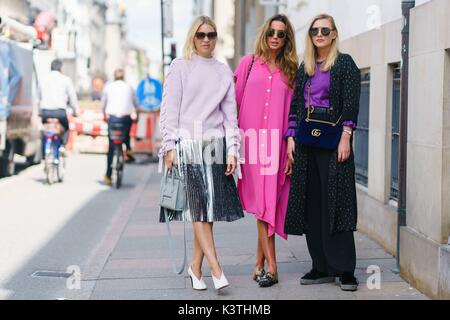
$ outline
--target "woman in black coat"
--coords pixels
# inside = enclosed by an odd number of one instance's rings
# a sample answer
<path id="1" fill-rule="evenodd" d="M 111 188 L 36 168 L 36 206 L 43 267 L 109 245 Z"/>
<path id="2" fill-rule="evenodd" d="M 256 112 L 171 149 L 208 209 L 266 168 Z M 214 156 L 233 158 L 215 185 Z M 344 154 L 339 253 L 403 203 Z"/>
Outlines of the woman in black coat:
<path id="1" fill-rule="evenodd" d="M 306 235 L 308 247 L 313 263 L 312 270 L 299 281 L 304 285 L 334 282 L 338 276 L 342 291 L 357 291 L 358 282 L 354 275 L 356 260 L 354 234 L 357 224 L 357 206 L 355 180 L 355 168 L 352 144 L 359 111 L 360 87 L 360 72 L 350 55 L 338 52 L 338 33 L 333 17 L 326 15 L 319 15 L 312 21 L 306 41 L 305 58 L 298 72 L 296 85 L 289 118 L 288 152 L 291 163 L 291 188 L 285 224 L 285 233 L 293 235 Z M 309 112 L 310 118 L 338 125 L 331 130 L 337 131 L 328 136 L 323 124 L 320 131 L 309 126 L 315 124 L 305 122 Z M 325 139 L 319 144 L 315 144 L 319 139 Z"/>

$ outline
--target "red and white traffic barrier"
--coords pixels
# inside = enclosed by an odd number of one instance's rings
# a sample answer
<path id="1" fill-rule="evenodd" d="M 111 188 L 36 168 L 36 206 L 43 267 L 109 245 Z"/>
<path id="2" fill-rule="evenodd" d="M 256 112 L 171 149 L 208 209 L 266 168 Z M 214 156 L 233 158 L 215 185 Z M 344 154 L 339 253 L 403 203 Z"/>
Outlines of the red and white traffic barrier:
<path id="1" fill-rule="evenodd" d="M 74 129 L 79 135 L 88 135 L 96 137 L 97 136 L 108 136 L 108 127 L 107 123 L 103 120 L 103 113 L 100 111 L 87 110 L 85 111 L 81 111 L 79 116 L 73 119 L 73 123 Z"/>
<path id="2" fill-rule="evenodd" d="M 78 152 L 89 153 L 106 153 L 108 149 L 108 125 L 103 119 L 103 113 L 98 110 L 86 109 L 88 110 L 82 110 L 77 118 L 72 118 L 70 122 L 71 134 L 69 140 L 68 149 Z M 132 146 L 134 152 L 156 156 L 160 147 L 159 120 L 159 112 L 146 113 L 145 111 L 138 114 L 138 120 L 133 122 L 130 133 Z"/>
<path id="3" fill-rule="evenodd" d="M 147 154 L 155 156 L 157 155 L 157 148 L 159 148 L 160 143 L 158 143 L 159 131 L 159 112 L 145 113 L 143 112 L 139 114 L 137 123 L 133 124 L 131 131 L 131 137 L 135 138 L 133 142 L 133 146 L 134 152 Z"/>

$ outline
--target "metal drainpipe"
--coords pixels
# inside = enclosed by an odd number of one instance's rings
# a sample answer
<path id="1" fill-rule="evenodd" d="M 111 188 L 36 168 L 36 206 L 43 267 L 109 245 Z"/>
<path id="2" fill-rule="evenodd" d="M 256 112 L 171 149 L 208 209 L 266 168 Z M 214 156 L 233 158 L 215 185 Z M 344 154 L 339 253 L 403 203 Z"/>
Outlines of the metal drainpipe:
<path id="1" fill-rule="evenodd" d="M 410 13 L 411 9 L 415 7 L 415 0 L 402 0 L 403 27 L 402 32 L 402 53 L 401 76 L 401 99 L 400 122 L 399 171 L 399 187 L 398 210 L 397 239 L 397 272 L 400 273 L 400 228 L 406 226 L 406 203 L 407 181 L 407 148 L 408 126 L 408 97 L 409 85 L 408 81 L 409 77 L 409 59 Z"/>

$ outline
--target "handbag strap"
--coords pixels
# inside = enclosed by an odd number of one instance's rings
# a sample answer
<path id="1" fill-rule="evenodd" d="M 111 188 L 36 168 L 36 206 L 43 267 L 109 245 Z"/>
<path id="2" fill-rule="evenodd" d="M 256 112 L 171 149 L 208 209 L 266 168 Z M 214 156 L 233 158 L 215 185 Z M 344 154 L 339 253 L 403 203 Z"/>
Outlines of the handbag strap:
<path id="1" fill-rule="evenodd" d="M 246 80 L 244 85 L 243 92 L 245 92 L 248 80 L 250 76 L 255 60 L 255 56 L 253 53 L 252 57 L 252 61 L 247 73 Z M 240 108 L 239 104 L 237 108 L 238 113 L 238 117 L 239 119 Z"/>
<path id="2" fill-rule="evenodd" d="M 307 116 L 307 120 L 309 123 L 310 119 L 311 109 L 310 103 L 311 91 L 311 83 L 312 81 L 310 77 L 308 80 L 307 87 L 308 85 L 308 92 L 307 109 L 308 107 Z"/>
<path id="3" fill-rule="evenodd" d="M 186 223 L 184 218 L 183 220 L 183 252 L 184 250 L 183 256 L 183 260 L 182 264 L 180 268 L 177 268 L 174 249 L 172 233 L 171 232 L 170 221 L 168 217 L 167 210 L 164 210 L 167 231 L 168 235 L 169 249 L 171 253 L 172 267 L 173 271 L 176 275 L 180 275 L 184 272 L 187 262 L 187 255 L 186 234 Z"/>
<path id="4" fill-rule="evenodd" d="M 173 170 L 166 170 L 164 177 L 165 182 L 166 184 L 168 183 L 168 179 L 172 179 L 171 180 L 172 185 L 174 185 L 174 177 Z M 170 175 L 169 173 L 170 171 Z"/>
<path id="5" fill-rule="evenodd" d="M 312 79 L 310 78 L 308 78 L 308 95 L 307 106 L 308 110 L 307 113 L 307 117 L 306 121 L 309 122 L 315 122 L 332 125 L 334 127 L 338 125 L 342 118 L 342 114 L 339 118 L 336 123 L 322 120 L 311 119 L 310 116 L 312 112 L 311 111 L 311 107 L 310 103 L 311 97 L 311 93 Z"/>
<path id="6" fill-rule="evenodd" d="M 252 70 L 255 60 L 255 56 L 253 53 L 252 57 L 252 61 L 248 71 L 245 84 L 244 89 L 245 91 L 246 86 Z"/>
<path id="7" fill-rule="evenodd" d="M 164 212 L 166 227 L 168 236 L 169 248 L 172 262 L 172 266 L 173 272 L 177 275 L 181 275 L 184 271 L 187 264 L 187 256 L 186 233 L 186 223 L 184 218 L 183 220 L 183 260 L 182 264 L 180 268 L 177 267 L 176 263 L 174 247 L 173 240 L 170 223 L 171 221 L 168 216 L 167 211 L 168 210 L 164 210 Z M 168 171 L 166 167 L 165 174 L 167 178 L 167 174 L 169 170 Z M 172 173 L 172 179 L 173 177 L 173 171 Z M 173 167 L 172 172 L 174 169 Z"/>

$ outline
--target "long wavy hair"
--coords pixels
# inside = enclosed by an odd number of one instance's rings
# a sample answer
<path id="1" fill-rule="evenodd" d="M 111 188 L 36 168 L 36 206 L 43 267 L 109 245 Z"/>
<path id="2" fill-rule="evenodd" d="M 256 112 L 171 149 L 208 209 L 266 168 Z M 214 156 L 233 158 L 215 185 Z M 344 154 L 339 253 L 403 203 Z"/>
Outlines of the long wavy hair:
<path id="1" fill-rule="evenodd" d="M 194 43 L 196 33 L 202 25 L 209 25 L 213 28 L 216 33 L 217 31 L 217 27 L 215 23 L 210 17 L 206 16 L 199 16 L 192 23 L 187 35 L 183 50 L 183 58 L 187 60 L 190 60 L 195 52 L 196 52 L 195 45 L 195 41 Z"/>
<path id="2" fill-rule="evenodd" d="M 338 30 L 336 26 L 335 19 L 331 15 L 325 14 L 320 14 L 313 19 L 308 28 L 307 31 L 305 50 L 304 59 L 305 67 L 305 71 L 309 76 L 313 76 L 316 71 L 317 49 L 313 42 L 311 35 L 309 34 L 309 30 L 312 28 L 316 21 L 325 19 L 330 21 L 332 28 L 336 33 L 336 37 L 332 42 L 330 51 L 327 58 L 325 62 L 320 69 L 323 71 L 329 71 L 334 65 L 336 61 L 339 54 L 339 34 Z"/>
<path id="3" fill-rule="evenodd" d="M 260 29 L 259 34 L 255 43 L 255 55 L 266 61 L 270 60 L 270 48 L 268 44 L 268 40 L 266 34 L 271 27 L 272 22 L 279 21 L 285 24 L 286 28 L 286 32 L 285 43 L 283 47 L 276 58 L 276 62 L 284 74 L 288 79 L 288 83 L 289 87 L 293 88 L 295 84 L 296 76 L 298 69 L 299 61 L 296 48 L 296 43 L 294 30 L 287 16 L 281 14 L 277 14 L 266 21 Z"/>

